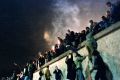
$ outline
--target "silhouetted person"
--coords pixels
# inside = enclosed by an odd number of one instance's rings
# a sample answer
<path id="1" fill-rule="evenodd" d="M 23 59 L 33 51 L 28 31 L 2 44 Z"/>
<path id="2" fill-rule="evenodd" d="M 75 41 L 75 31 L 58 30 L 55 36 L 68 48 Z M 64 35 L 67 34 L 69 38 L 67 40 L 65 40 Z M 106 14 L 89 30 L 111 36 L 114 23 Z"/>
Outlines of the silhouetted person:
<path id="1" fill-rule="evenodd" d="M 61 70 L 57 68 L 59 67 L 56 66 L 54 72 L 53 72 L 55 75 L 55 79 L 58 80 L 62 80 L 63 75 Z"/>
<path id="2" fill-rule="evenodd" d="M 46 51 L 47 62 L 49 62 L 52 58 L 50 51 Z"/>
<path id="3" fill-rule="evenodd" d="M 108 20 L 111 25 L 113 23 L 111 14 L 109 10 L 107 11 L 106 12 L 106 17 Z"/>
<path id="4" fill-rule="evenodd" d="M 113 21 L 116 22 L 120 20 L 120 5 L 118 5 L 116 4 L 118 3 L 114 4 L 110 2 L 107 2 L 106 5 L 109 9 L 111 16 Z"/>
<path id="5" fill-rule="evenodd" d="M 29 76 L 30 80 L 33 80 L 33 73 L 35 72 L 36 68 L 35 63 L 34 65 L 34 61 L 30 60 L 28 68 Z"/>
<path id="6" fill-rule="evenodd" d="M 24 74 L 24 80 L 29 80 L 29 75 L 28 68 L 29 64 L 27 63 L 24 69 L 23 76 Z"/>
<path id="7" fill-rule="evenodd" d="M 89 21 L 90 25 L 90 32 L 93 32 L 93 36 L 94 35 L 100 31 L 100 27 L 98 23 L 93 21 L 94 20 L 91 20 Z"/>
<path id="8" fill-rule="evenodd" d="M 71 80 L 75 80 L 76 74 L 76 68 L 75 64 L 73 60 L 73 56 L 72 53 L 70 54 L 66 57 L 66 59 L 65 63 L 67 64 L 67 79 Z"/>
<path id="9" fill-rule="evenodd" d="M 110 26 L 110 23 L 108 19 L 106 18 L 108 17 L 103 16 L 101 17 L 102 21 L 100 23 L 99 21 L 100 29 L 101 30 L 102 30 Z"/>
<path id="10" fill-rule="evenodd" d="M 11 78 L 11 80 L 17 80 L 17 76 L 15 71 L 14 70 Z"/>
<path id="11" fill-rule="evenodd" d="M 66 45 L 67 46 L 71 46 L 72 44 L 70 38 L 70 34 L 66 33 L 66 35 L 64 41 Z"/>
<path id="12" fill-rule="evenodd" d="M 12 80 L 17 80 L 17 75 L 20 74 L 21 70 L 20 71 L 20 66 L 18 64 L 14 63 L 13 66 L 13 71 Z"/>
<path id="13" fill-rule="evenodd" d="M 95 76 L 95 80 L 108 80 L 106 76 L 106 66 L 102 58 L 97 50 L 96 49 L 93 53 L 94 61 L 93 65 L 93 69 L 92 68 L 91 72 L 94 70 L 97 70 L 97 72 Z"/>
<path id="14" fill-rule="evenodd" d="M 40 70 L 39 75 L 39 77 L 40 75 L 39 80 L 42 80 L 43 74 L 42 70 Z"/>
<path id="15" fill-rule="evenodd" d="M 45 64 L 45 59 L 43 55 L 41 53 L 40 56 L 38 60 L 39 64 L 40 67 Z"/>
<path id="16" fill-rule="evenodd" d="M 49 68 L 49 66 L 47 66 L 44 74 L 45 75 L 45 79 L 48 80 L 52 80 L 50 79 L 51 75 Z"/>
<path id="17" fill-rule="evenodd" d="M 85 41 L 86 39 L 86 34 L 85 30 L 82 30 L 81 33 L 81 42 Z"/>
<path id="18" fill-rule="evenodd" d="M 88 27 L 86 27 L 86 35 L 90 32 L 90 28 Z"/>

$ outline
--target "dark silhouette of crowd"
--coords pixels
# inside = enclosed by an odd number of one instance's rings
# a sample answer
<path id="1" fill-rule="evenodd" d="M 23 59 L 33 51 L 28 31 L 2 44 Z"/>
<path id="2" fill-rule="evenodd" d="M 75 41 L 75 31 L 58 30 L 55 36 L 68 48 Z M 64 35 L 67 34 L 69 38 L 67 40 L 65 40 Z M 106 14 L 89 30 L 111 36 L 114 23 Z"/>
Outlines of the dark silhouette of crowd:
<path id="1" fill-rule="evenodd" d="M 119 21 L 120 21 L 120 2 L 118 2 L 114 4 L 110 2 L 108 2 L 107 1 L 106 6 L 110 9 L 106 11 L 106 15 L 105 15 L 101 17 L 101 21 L 97 22 L 96 23 L 93 19 L 89 20 L 90 26 L 85 28 L 87 29 L 82 31 L 78 33 L 70 30 L 68 29 L 67 33 L 66 34 L 64 39 L 57 37 L 59 42 L 59 44 L 55 44 L 54 47 L 55 48 L 48 51 L 43 52 L 45 53 L 39 53 L 39 58 L 36 60 L 31 60 L 25 65 L 24 70 L 20 71 L 19 67 L 15 64 L 16 67 L 14 71 L 13 69 L 13 74 L 10 80 L 33 80 L 33 74 L 38 68 L 38 66 L 41 67 L 46 63 L 57 57 L 65 52 L 69 50 L 71 50 L 75 52 L 83 41 L 87 40 L 87 36 L 89 36 L 91 34 L 93 36 L 100 32 L 101 31 L 107 28 L 111 25 Z M 73 56 L 74 55 L 70 54 L 66 57 L 66 61 L 65 62 L 67 66 L 67 79 L 72 80 L 85 80 L 85 78 L 82 72 L 82 67 L 81 62 L 86 58 L 77 53 L 75 53 L 76 55 L 76 59 L 77 60 L 73 61 Z M 97 72 L 95 78 L 95 80 L 108 80 L 105 76 L 105 69 L 108 68 L 104 62 L 102 58 L 97 50 L 97 44 L 93 42 L 95 44 L 89 43 L 93 45 L 91 45 L 87 46 L 89 54 L 90 54 L 89 57 L 90 60 L 94 66 L 92 70 L 90 72 L 94 71 L 96 68 Z M 57 66 L 54 72 L 56 80 L 61 80 L 62 76 L 62 73 L 60 69 L 59 70 Z M 48 68 L 45 74 L 46 78 L 46 80 L 50 80 L 50 78 L 51 74 L 49 70 L 49 66 L 46 68 Z M 39 74 L 40 76 L 39 80 L 41 80 L 41 76 L 44 75 L 41 70 Z M 90 57 L 92 56 L 96 58 L 94 60 Z"/>

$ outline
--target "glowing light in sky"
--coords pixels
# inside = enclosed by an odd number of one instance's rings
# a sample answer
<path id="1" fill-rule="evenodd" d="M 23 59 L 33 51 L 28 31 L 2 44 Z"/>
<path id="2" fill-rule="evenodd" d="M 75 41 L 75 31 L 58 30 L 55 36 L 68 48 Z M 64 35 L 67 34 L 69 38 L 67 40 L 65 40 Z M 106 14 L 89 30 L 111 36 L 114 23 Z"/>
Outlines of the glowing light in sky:
<path id="1" fill-rule="evenodd" d="M 44 39 L 46 39 L 48 41 L 50 38 L 49 34 L 46 30 L 46 32 L 44 32 Z"/>
<path id="2" fill-rule="evenodd" d="M 59 44 L 61 43 L 57 41 L 57 37 L 56 39 L 52 36 L 51 36 L 50 32 L 46 31 L 44 33 L 44 38 L 48 44 L 50 46 L 51 46 L 57 43 L 58 44 Z M 52 47 L 52 49 L 53 49 L 53 48 Z"/>
<path id="3" fill-rule="evenodd" d="M 54 52 L 55 50 L 55 46 L 53 44 L 52 49 Z"/>

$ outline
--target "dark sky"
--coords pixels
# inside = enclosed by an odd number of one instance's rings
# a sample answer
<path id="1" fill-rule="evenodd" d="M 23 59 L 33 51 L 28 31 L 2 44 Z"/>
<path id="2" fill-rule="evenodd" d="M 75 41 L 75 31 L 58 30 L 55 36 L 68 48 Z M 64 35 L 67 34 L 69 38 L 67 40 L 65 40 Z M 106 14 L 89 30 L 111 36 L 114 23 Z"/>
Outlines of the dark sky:
<path id="1" fill-rule="evenodd" d="M 51 2 L 52 4 L 51 0 L 0 0 L 0 65 L 0 73 L 6 73 L 4 72 L 10 70 L 11 66 L 14 61 L 18 64 L 22 64 L 29 59 L 33 58 L 36 54 L 37 56 L 38 51 L 44 51 L 47 47 L 46 48 L 46 43 L 44 39 L 43 38 L 43 34 L 45 29 L 53 28 L 51 27 L 53 26 L 47 27 L 46 26 L 50 25 L 51 18 L 52 16 L 52 12 L 51 7 L 52 9 Z"/>
<path id="2" fill-rule="evenodd" d="M 54 38 L 59 31 L 60 35 L 62 32 L 66 32 L 65 29 L 67 30 L 69 26 L 70 29 L 82 31 L 80 30 L 83 29 L 86 23 L 91 17 L 95 20 L 101 20 L 99 19 L 101 15 L 105 14 L 105 2 L 109 0 L 0 0 L 0 65 L 0 75 L 2 72 L 2 74 L 10 71 L 11 69 L 12 64 L 14 61 L 18 64 L 23 64 L 28 60 L 33 59 L 36 54 L 37 56 L 38 51 L 44 51 L 48 49 L 49 48 L 48 44 L 44 38 L 44 32 L 47 31 L 48 31 L 51 36 L 48 40 L 54 41 L 53 40 Z M 118 1 L 116 0 L 111 0 L 114 1 Z"/>

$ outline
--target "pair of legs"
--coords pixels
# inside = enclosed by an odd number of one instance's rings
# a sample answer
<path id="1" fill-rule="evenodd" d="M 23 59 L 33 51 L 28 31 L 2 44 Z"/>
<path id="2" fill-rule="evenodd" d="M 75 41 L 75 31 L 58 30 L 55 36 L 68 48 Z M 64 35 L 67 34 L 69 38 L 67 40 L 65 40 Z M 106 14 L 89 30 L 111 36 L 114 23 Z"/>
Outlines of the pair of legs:
<path id="1" fill-rule="evenodd" d="M 76 72 L 76 80 L 85 80 L 84 76 L 81 69 L 78 69 Z"/>
<path id="2" fill-rule="evenodd" d="M 98 70 L 95 76 L 95 80 L 107 80 L 106 76 L 106 72 L 102 70 Z"/>

